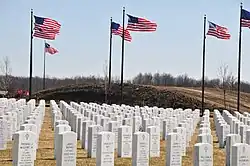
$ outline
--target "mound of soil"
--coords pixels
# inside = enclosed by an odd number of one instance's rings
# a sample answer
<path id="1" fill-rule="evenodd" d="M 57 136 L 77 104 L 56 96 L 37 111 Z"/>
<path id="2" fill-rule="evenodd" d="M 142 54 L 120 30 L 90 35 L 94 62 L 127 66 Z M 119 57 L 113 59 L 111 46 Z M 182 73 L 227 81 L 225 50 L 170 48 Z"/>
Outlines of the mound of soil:
<path id="1" fill-rule="evenodd" d="M 156 88 L 144 86 L 129 84 L 124 84 L 123 91 L 123 102 L 121 102 L 121 98 L 120 87 L 118 84 L 113 84 L 111 89 L 110 96 L 108 96 L 108 104 L 125 104 L 133 106 L 137 105 L 140 106 L 144 106 L 146 105 L 151 107 L 154 106 L 166 108 L 172 107 L 173 108 L 184 108 L 182 109 L 188 108 L 197 109 L 195 108 L 201 109 L 201 103 L 199 100 L 186 96 L 183 94 L 176 91 L 161 90 L 157 90 Z M 104 85 L 90 84 L 84 85 L 71 85 L 59 88 L 45 90 L 37 93 L 32 96 L 37 99 L 45 99 L 46 101 L 53 100 L 57 101 L 63 100 L 67 102 L 71 101 L 80 102 L 84 101 L 85 102 L 93 102 L 101 104 L 105 102 L 105 94 Z M 215 108 L 220 109 L 214 105 L 209 104 L 205 103 L 205 108 L 212 110 Z"/>

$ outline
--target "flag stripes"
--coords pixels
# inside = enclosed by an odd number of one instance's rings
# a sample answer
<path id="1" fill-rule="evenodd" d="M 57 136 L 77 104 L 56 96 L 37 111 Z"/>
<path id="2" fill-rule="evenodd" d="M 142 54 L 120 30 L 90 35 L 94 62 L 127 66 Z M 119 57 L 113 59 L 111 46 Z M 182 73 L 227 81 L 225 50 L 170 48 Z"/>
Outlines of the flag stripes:
<path id="1" fill-rule="evenodd" d="M 57 35 L 53 33 L 49 33 L 37 30 L 37 31 L 34 32 L 33 36 L 39 38 L 51 40 L 55 40 L 56 36 Z"/>
<path id="2" fill-rule="evenodd" d="M 209 28 L 207 34 L 208 35 L 216 37 L 220 39 L 229 40 L 231 36 L 229 33 L 227 28 L 223 27 L 209 21 L 208 20 L 209 26 Z"/>
<path id="3" fill-rule="evenodd" d="M 34 27 L 34 32 L 33 36 L 36 37 L 44 39 L 55 40 L 56 34 L 59 34 L 60 30 L 61 24 L 54 20 L 49 18 L 45 18 L 36 16 L 34 16 L 35 20 Z"/>
<path id="4" fill-rule="evenodd" d="M 111 24 L 112 34 L 121 36 L 122 38 L 123 32 L 123 28 L 124 27 L 120 26 L 120 24 L 113 22 Z M 132 40 L 132 38 L 129 31 L 126 29 L 124 29 L 124 40 L 129 41 L 127 42 L 131 42 Z"/>
<path id="5" fill-rule="evenodd" d="M 152 32 L 156 31 L 157 25 L 157 24 L 150 21 L 146 19 L 132 16 L 127 14 L 128 18 L 128 21 L 127 30 L 131 31 L 140 32 Z"/>

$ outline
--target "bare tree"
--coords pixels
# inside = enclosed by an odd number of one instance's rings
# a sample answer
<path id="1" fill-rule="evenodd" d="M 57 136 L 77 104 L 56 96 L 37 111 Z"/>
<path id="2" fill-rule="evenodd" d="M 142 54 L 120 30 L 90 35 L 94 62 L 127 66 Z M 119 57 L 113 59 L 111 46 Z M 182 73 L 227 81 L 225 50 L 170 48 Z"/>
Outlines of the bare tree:
<path id="1" fill-rule="evenodd" d="M 106 59 L 103 67 L 104 77 L 104 81 L 105 95 L 105 101 L 107 104 L 107 99 L 108 91 L 107 93 L 108 89 L 108 84 L 107 86 L 108 82 L 108 66 L 107 61 Z"/>
<path id="2" fill-rule="evenodd" d="M 3 58 L 1 62 L 0 68 L 2 77 L 1 76 L 0 82 L 0 86 L 1 90 L 8 91 L 11 89 L 12 79 L 11 73 L 12 71 L 11 64 L 9 59 L 8 56 L 7 56 L 3 57 Z"/>
<path id="3" fill-rule="evenodd" d="M 227 79 L 228 85 L 228 89 L 232 94 L 235 89 L 236 82 L 237 78 L 234 76 L 233 75 L 231 71 L 228 75 Z M 229 106 L 231 105 L 228 105 L 228 109 L 230 110 L 233 109 Z"/>
<path id="4" fill-rule="evenodd" d="M 230 85 L 228 85 L 230 90 L 233 91 L 235 88 L 237 78 L 234 76 L 233 76 L 232 72 L 230 72 L 227 78 L 227 80 L 229 84 Z"/>
<path id="5" fill-rule="evenodd" d="M 226 91 L 229 90 L 233 90 L 235 83 L 236 79 L 233 75 L 232 72 L 229 71 L 228 65 L 224 64 L 223 65 L 219 67 L 218 72 L 218 76 L 220 80 L 220 83 L 219 88 L 223 90 L 223 94 L 224 106 L 226 110 Z"/>

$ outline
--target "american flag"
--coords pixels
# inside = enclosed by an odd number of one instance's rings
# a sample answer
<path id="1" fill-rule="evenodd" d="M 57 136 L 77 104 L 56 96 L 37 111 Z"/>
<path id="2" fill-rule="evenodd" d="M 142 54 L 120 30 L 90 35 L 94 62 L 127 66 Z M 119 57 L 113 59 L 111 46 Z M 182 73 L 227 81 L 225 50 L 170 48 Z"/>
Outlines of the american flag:
<path id="1" fill-rule="evenodd" d="M 51 40 L 55 40 L 56 36 L 56 34 L 54 33 L 50 33 L 44 32 L 40 30 L 36 30 L 33 35 L 35 37 L 45 39 Z"/>
<path id="2" fill-rule="evenodd" d="M 227 28 L 225 27 L 223 27 L 209 21 L 208 20 L 209 25 L 209 29 L 208 30 L 207 35 L 210 35 L 218 38 L 221 39 L 229 40 L 231 36 L 229 33 Z"/>
<path id="3" fill-rule="evenodd" d="M 250 12 L 249 12 L 246 10 L 242 9 L 241 12 L 241 25 L 242 27 L 246 27 L 250 28 Z"/>
<path id="4" fill-rule="evenodd" d="M 47 52 L 53 55 L 53 54 L 58 53 L 58 50 L 50 46 L 50 44 L 46 43 L 45 44 L 45 52 Z"/>
<path id="5" fill-rule="evenodd" d="M 113 22 L 111 24 L 112 34 L 121 36 L 122 38 L 123 32 L 123 28 L 124 27 L 120 26 L 120 24 Z M 127 42 L 131 42 L 132 40 L 132 38 L 129 31 L 126 29 L 124 29 L 124 40 L 129 41 Z"/>
<path id="6" fill-rule="evenodd" d="M 36 37 L 44 39 L 55 40 L 56 34 L 59 34 L 61 25 L 56 21 L 52 19 L 48 18 L 38 17 L 39 16 L 34 16 L 35 20 L 34 32 L 33 36 Z"/>
<path id="7" fill-rule="evenodd" d="M 131 31 L 142 32 L 151 32 L 156 31 L 157 27 L 157 24 L 148 20 L 144 18 L 141 18 L 133 16 L 127 14 L 128 18 L 128 21 L 127 30 Z"/>

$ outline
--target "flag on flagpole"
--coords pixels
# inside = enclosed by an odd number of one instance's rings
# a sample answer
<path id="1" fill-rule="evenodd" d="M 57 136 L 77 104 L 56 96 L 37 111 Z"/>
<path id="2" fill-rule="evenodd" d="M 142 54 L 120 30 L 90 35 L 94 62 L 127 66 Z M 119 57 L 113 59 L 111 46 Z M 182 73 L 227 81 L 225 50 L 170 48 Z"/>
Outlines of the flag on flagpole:
<path id="1" fill-rule="evenodd" d="M 60 23 L 52 19 L 48 18 L 38 17 L 39 16 L 34 16 L 35 20 L 35 26 L 34 28 L 35 30 L 42 29 L 42 30 L 47 32 L 54 33 L 58 34 L 60 31 L 60 27 L 61 27 Z"/>
<path id="2" fill-rule="evenodd" d="M 128 14 L 127 13 L 128 19 L 128 21 L 127 30 L 131 31 L 142 32 L 152 32 L 156 31 L 157 27 L 157 24 L 148 20 L 147 19 L 138 17 L 132 16 Z"/>
<path id="3" fill-rule="evenodd" d="M 58 53 L 58 50 L 50 46 L 50 44 L 46 43 L 45 44 L 45 52 L 48 53 L 53 54 L 51 55 Z"/>
<path id="4" fill-rule="evenodd" d="M 208 30 L 207 35 L 213 36 L 217 38 L 222 39 L 229 40 L 231 36 L 226 27 L 223 27 L 209 21 L 208 20 L 209 25 L 209 29 Z"/>
<path id="5" fill-rule="evenodd" d="M 48 18 L 38 17 L 39 16 L 34 16 L 35 20 L 34 32 L 33 36 L 36 37 L 44 39 L 53 40 L 55 40 L 56 34 L 59 34 L 61 25 L 56 21 L 52 19 Z"/>
<path id="6" fill-rule="evenodd" d="M 112 34 L 121 36 L 122 38 L 123 32 L 123 28 L 124 27 L 120 26 L 120 24 L 113 22 L 111 24 Z M 124 29 L 124 40 L 129 41 L 127 42 L 131 42 L 132 40 L 132 38 L 129 31 L 126 29 Z"/>
<path id="7" fill-rule="evenodd" d="M 242 9 L 241 12 L 241 25 L 242 27 L 246 27 L 250 28 L 250 12 L 246 10 Z"/>

